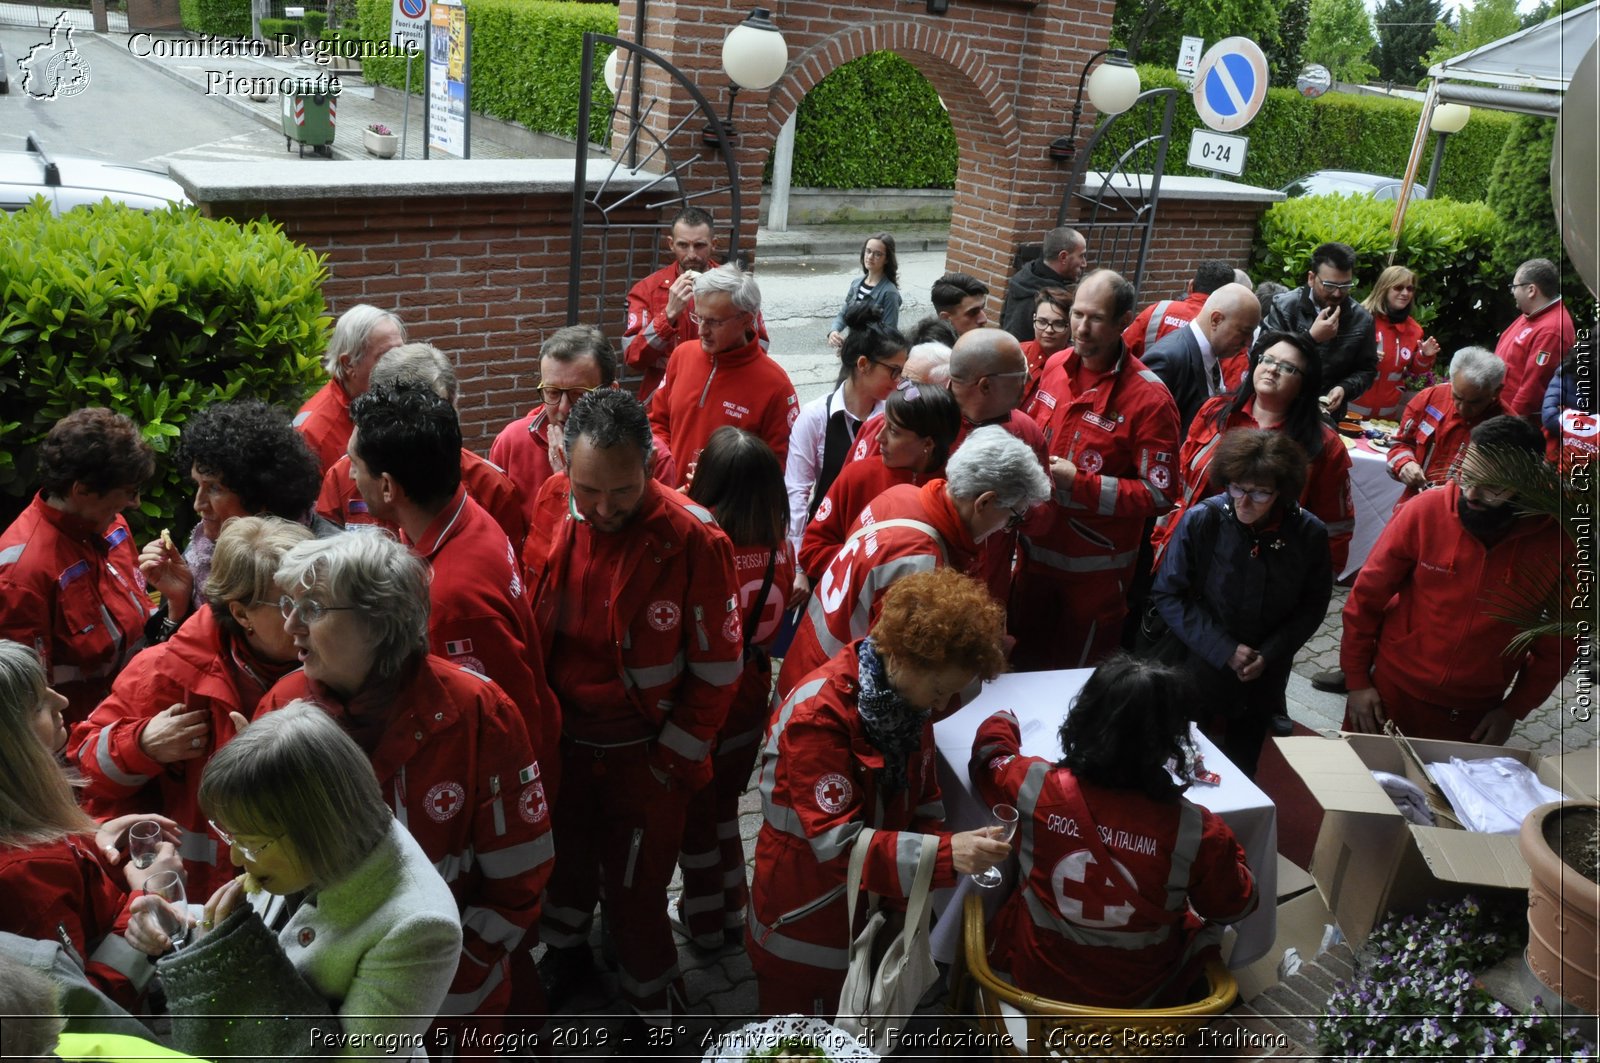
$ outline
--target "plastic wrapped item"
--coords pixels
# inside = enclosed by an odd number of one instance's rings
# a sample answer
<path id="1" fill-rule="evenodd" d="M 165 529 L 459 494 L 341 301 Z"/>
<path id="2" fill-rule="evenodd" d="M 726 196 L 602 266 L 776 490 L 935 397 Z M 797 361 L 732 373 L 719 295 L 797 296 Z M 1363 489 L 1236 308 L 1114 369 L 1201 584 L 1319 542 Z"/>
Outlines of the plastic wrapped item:
<path id="1" fill-rule="evenodd" d="M 811 1060 L 828 1060 L 834 1063 L 875 1063 L 879 1058 L 878 1054 L 844 1031 L 821 1019 L 796 1015 L 789 1015 L 747 1025 L 723 1035 L 702 1055 L 703 1063 L 746 1063 L 790 1057 Z"/>
<path id="2" fill-rule="evenodd" d="M 1428 805 L 1426 795 L 1416 784 L 1401 776 L 1381 771 L 1372 771 L 1373 777 L 1385 791 L 1405 819 L 1414 824 L 1431 826 L 1436 825 L 1436 818 Z"/>
<path id="3" fill-rule="evenodd" d="M 1500 757 L 1468 760 L 1452 757 L 1448 763 L 1431 763 L 1428 769 L 1434 780 L 1448 798 L 1465 829 L 1488 833 L 1517 833 L 1529 811 L 1542 804 L 1568 799 L 1564 794 L 1541 783 L 1528 766 L 1512 758 Z"/>

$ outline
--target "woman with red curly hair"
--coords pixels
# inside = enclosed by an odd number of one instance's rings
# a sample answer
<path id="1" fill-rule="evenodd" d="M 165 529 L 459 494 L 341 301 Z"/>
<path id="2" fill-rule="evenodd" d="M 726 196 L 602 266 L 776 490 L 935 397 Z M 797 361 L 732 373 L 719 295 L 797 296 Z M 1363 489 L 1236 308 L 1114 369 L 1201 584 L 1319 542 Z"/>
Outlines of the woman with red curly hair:
<path id="1" fill-rule="evenodd" d="M 989 836 L 992 828 L 948 834 L 934 763 L 933 721 L 951 712 L 961 691 L 1002 671 L 1004 612 L 979 582 L 948 568 L 905 576 L 886 591 L 878 619 L 867 636 L 852 643 L 797 684 L 772 723 L 762 751 L 760 782 L 765 817 L 757 842 L 746 943 L 757 976 L 761 1014 L 834 1015 L 844 979 L 850 942 L 866 923 L 866 905 L 859 906 L 856 926 L 847 925 L 846 878 L 851 850 L 863 827 L 874 828 L 862 878 L 863 888 L 883 898 L 887 908 L 901 907 L 920 860 L 919 834 L 939 837 L 933 888 L 953 885 L 957 874 L 983 872 L 1008 856 L 1010 844 Z"/>

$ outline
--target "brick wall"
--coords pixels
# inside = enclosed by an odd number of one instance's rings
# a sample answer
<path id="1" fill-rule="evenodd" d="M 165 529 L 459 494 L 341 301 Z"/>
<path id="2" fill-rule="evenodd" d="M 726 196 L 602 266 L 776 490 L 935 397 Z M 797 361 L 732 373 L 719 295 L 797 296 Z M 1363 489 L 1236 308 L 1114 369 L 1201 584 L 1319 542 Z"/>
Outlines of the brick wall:
<path id="1" fill-rule="evenodd" d="M 533 405 L 540 341 L 565 323 L 572 195 L 568 191 L 518 194 L 449 195 L 416 197 L 207 202 L 208 215 L 246 220 L 266 216 L 281 224 L 287 236 L 326 256 L 331 277 L 324 288 L 329 314 L 336 315 L 362 301 L 398 311 L 406 323 L 410 338 L 435 343 L 455 361 L 461 387 L 459 406 L 465 445 L 484 454 L 496 433 Z M 583 283 L 593 286 L 599 270 L 586 270 Z M 655 216 L 641 211 L 637 221 Z"/>
<path id="2" fill-rule="evenodd" d="M 1141 304 L 1184 295 L 1184 285 L 1193 277 L 1195 266 L 1203 259 L 1219 259 L 1248 272 L 1252 241 L 1260 216 L 1271 204 L 1267 202 L 1216 202 L 1165 198 L 1160 201 L 1140 293 Z"/>

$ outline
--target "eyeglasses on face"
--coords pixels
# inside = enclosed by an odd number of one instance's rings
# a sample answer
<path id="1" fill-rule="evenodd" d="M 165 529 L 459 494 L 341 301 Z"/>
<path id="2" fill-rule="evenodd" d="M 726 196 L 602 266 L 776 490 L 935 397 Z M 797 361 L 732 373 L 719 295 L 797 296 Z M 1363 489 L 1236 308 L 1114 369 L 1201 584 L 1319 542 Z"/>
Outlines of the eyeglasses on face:
<path id="1" fill-rule="evenodd" d="M 887 371 L 892 381 L 898 382 L 902 380 L 904 369 L 902 364 L 898 364 L 885 362 L 874 362 L 873 364 Z"/>
<path id="2" fill-rule="evenodd" d="M 1415 284 L 1402 284 L 1394 286 L 1393 290 L 1401 292 L 1415 292 Z"/>
<path id="3" fill-rule="evenodd" d="M 540 393 L 545 404 L 549 406 L 558 406 L 564 397 L 569 404 L 575 404 L 585 395 L 600 389 L 599 385 L 587 388 L 560 388 L 547 386 L 541 381 L 535 384 L 536 390 Z"/>
<path id="4" fill-rule="evenodd" d="M 1508 290 L 1513 293 L 1524 287 L 1532 286 L 1532 282 L 1515 282 L 1508 285 Z"/>
<path id="5" fill-rule="evenodd" d="M 354 610 L 355 606 L 329 606 L 308 597 L 297 601 L 289 595 L 283 595 L 277 603 L 284 620 L 292 620 L 297 613 L 306 625 L 315 624 L 325 617 L 328 612 Z"/>
<path id="6" fill-rule="evenodd" d="M 1236 483 L 1228 483 L 1227 488 L 1228 495 L 1236 501 L 1241 501 L 1247 498 L 1255 504 L 1265 504 L 1272 500 L 1278 492 L 1274 490 L 1264 489 L 1248 489 Z"/>
<path id="7" fill-rule="evenodd" d="M 1357 282 L 1353 279 L 1341 282 L 1327 280 L 1319 275 L 1315 278 L 1321 286 L 1330 290 L 1342 293 L 1350 291 L 1354 287 Z"/>
<path id="8" fill-rule="evenodd" d="M 1260 366 L 1270 370 L 1277 370 L 1288 376 L 1298 376 L 1303 374 L 1304 370 L 1300 367 L 1289 362 L 1263 355 L 1260 360 Z"/>
<path id="9" fill-rule="evenodd" d="M 214 819 L 208 819 L 209 826 L 225 844 L 232 848 L 236 848 L 246 859 L 252 862 L 257 861 L 262 853 L 275 844 L 278 838 L 270 839 L 259 846 L 249 846 L 240 842 L 232 835 L 219 826 Z"/>
<path id="10" fill-rule="evenodd" d="M 1014 530 L 1022 525 L 1026 519 L 1028 511 L 1026 507 L 1020 510 L 1013 507 L 1005 507 L 1009 510 L 1010 514 L 1004 526 L 1005 530 Z"/>
<path id="11" fill-rule="evenodd" d="M 741 320 L 746 314 L 740 313 L 723 318 L 707 318 L 692 312 L 688 315 L 691 321 L 700 329 L 717 328 L 727 324 Z"/>
<path id="12" fill-rule="evenodd" d="M 1068 329 L 1070 323 L 1065 319 L 1056 319 L 1037 317 L 1032 319 L 1036 331 L 1062 332 Z"/>

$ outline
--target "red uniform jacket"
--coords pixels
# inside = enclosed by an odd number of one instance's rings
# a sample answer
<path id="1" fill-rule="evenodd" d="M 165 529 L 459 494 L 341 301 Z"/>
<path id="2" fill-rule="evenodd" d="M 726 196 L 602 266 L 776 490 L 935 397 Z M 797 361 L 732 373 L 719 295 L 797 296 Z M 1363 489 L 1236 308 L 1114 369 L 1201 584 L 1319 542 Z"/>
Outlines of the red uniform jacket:
<path id="1" fill-rule="evenodd" d="M 848 536 L 863 508 L 875 498 L 891 487 L 907 483 L 921 485 L 931 478 L 905 469 L 891 469 L 875 458 L 845 465 L 819 505 L 815 515 L 806 527 L 799 553 L 800 567 L 815 585 Z"/>
<path id="2" fill-rule="evenodd" d="M 1193 293 L 1181 300 L 1162 300 L 1143 308 L 1122 334 L 1124 345 L 1135 358 L 1142 358 L 1144 350 L 1163 336 L 1186 325 L 1197 317 L 1209 295 L 1203 293 Z"/>
<path id="3" fill-rule="evenodd" d="M 545 679 L 529 591 L 524 584 L 522 564 L 516 550 L 492 517 L 467 494 L 463 485 L 415 544 L 406 542 L 431 565 L 429 632 L 429 653 L 493 680 L 518 708 L 538 759 L 553 766 L 559 757 L 560 708 Z"/>
<path id="4" fill-rule="evenodd" d="M 351 398 L 338 380 L 331 379 L 307 400 L 293 420 L 293 426 L 300 431 L 319 460 L 324 473 L 347 453 L 349 438 L 354 429 L 349 410 Z"/>
<path id="5" fill-rule="evenodd" d="M 535 528 L 550 528 L 549 540 L 531 534 L 524 559 L 535 588 L 535 616 L 547 664 L 559 621 L 583 625 L 583 636 L 611 642 L 616 654 L 608 664 L 639 718 L 639 731 L 655 736 L 651 762 L 663 772 L 698 787 L 711 777 L 710 749 L 737 692 L 743 671 L 743 633 L 731 544 L 706 510 L 650 480 L 639 509 L 619 536 L 626 537 L 624 563 L 617 569 L 605 603 L 562 601 L 568 566 L 579 536 L 596 535 L 576 515 L 566 474 L 556 474 L 541 489 Z M 581 707 L 562 705 L 570 724 Z"/>
<path id="6" fill-rule="evenodd" d="M 693 298 L 674 324 L 668 320 L 665 311 L 668 300 L 668 290 L 683 272 L 677 263 L 673 262 L 635 284 L 627 295 L 628 319 L 624 334 L 625 344 L 624 359 L 626 366 L 643 373 L 638 397 L 646 400 L 664 379 L 669 358 L 679 344 L 699 339 L 698 326 L 688 317 L 693 308 Z M 757 329 L 762 348 L 766 349 L 770 343 L 762 318 L 757 315 Z M 706 268 L 713 269 L 720 264 L 712 260 Z"/>
<path id="7" fill-rule="evenodd" d="M 1302 507 L 1320 519 L 1327 528 L 1333 573 L 1341 573 L 1347 563 L 1350 543 L 1354 529 L 1354 512 L 1350 484 L 1351 459 L 1342 440 L 1332 428 L 1322 425 L 1322 450 L 1312 459 L 1300 501 Z M 1226 431 L 1240 427 L 1257 428 L 1251 408 L 1234 413 L 1220 429 L 1215 418 L 1234 400 L 1230 394 L 1209 399 L 1196 415 L 1180 452 L 1179 467 L 1182 490 L 1176 507 L 1152 536 L 1158 566 L 1167 543 L 1186 510 L 1212 493 L 1208 472 L 1217 442 Z"/>
<path id="8" fill-rule="evenodd" d="M 1423 339 L 1423 328 L 1409 316 L 1396 325 L 1386 313 L 1374 314 L 1378 360 L 1377 376 L 1372 386 L 1364 393 L 1349 402 L 1348 411 L 1368 417 L 1395 421 L 1406 403 L 1406 396 L 1402 389 L 1402 378 L 1408 374 L 1422 374 L 1432 369 L 1435 359 L 1422 353 L 1419 349 Z"/>
<path id="9" fill-rule="evenodd" d="M 937 889 L 955 883 L 955 873 L 935 763 L 935 748 L 931 719 L 924 724 L 920 749 L 908 759 L 907 789 L 891 796 L 880 793 L 876 772 L 883 767 L 883 755 L 867 741 L 857 707 L 858 673 L 857 645 L 853 641 L 801 682 L 776 715 L 763 745 L 759 773 L 764 819 L 757 839 L 749 927 L 756 946 L 788 960 L 840 972 L 847 966 L 848 946 L 858 928 L 846 927 L 845 885 L 851 848 L 863 825 L 875 829 L 862 876 L 863 889 L 887 898 L 904 898 L 914 877 L 920 853 L 915 835 L 929 833 L 941 835 L 932 885 Z M 865 924 L 865 903 L 858 903 L 857 924 Z"/>
<path id="10" fill-rule="evenodd" d="M 756 339 L 736 350 L 708 357 L 697 340 L 680 345 L 671 358 L 662 385 L 648 407 L 653 432 L 673 453 L 683 485 L 691 482 L 699 455 L 715 430 L 727 424 L 754 433 L 772 448 L 781 466 L 786 463 L 789 434 L 800 408 L 787 372 L 766 354 L 761 343 Z"/>
<path id="11" fill-rule="evenodd" d="M 1499 338 L 1495 352 L 1507 365 L 1501 400 L 1512 414 L 1539 417 L 1545 392 L 1557 367 L 1576 339 L 1573 321 L 1560 298 L 1531 315 L 1520 315 Z"/>
<path id="12" fill-rule="evenodd" d="M 442 1014 L 502 1014 L 510 997 L 505 960 L 538 920 L 542 892 L 553 866 L 549 811 L 536 759 L 518 711 L 501 690 L 487 679 L 432 656 L 414 658 L 397 679 L 346 703 L 296 669 L 274 686 L 258 708 L 257 717 L 297 699 L 311 700 L 348 727 L 351 714 L 382 713 L 389 721 L 370 757 L 386 801 L 438 869 L 462 908 L 463 955 Z"/>
<path id="13" fill-rule="evenodd" d="M 1521 517 L 1505 538 L 1489 550 L 1463 527 L 1457 514 L 1460 490 L 1451 480 L 1444 487 L 1424 492 L 1396 511 L 1369 554 L 1344 607 L 1340 657 L 1349 690 L 1367 689 L 1374 666 L 1382 667 L 1401 689 L 1429 703 L 1480 705 L 1512 687 L 1501 706 L 1514 719 L 1523 719 L 1550 694 L 1570 665 L 1568 643 L 1553 635 L 1537 640 L 1530 651 L 1509 657 L 1503 652 L 1518 629 L 1493 615 L 1510 612 L 1513 595 L 1527 594 L 1555 579 L 1566 538 L 1553 519 Z"/>
<path id="14" fill-rule="evenodd" d="M 879 612 L 883 593 L 896 581 L 913 573 L 949 567 L 972 574 L 979 550 L 945 492 L 946 480 L 935 479 L 921 486 L 897 485 L 874 499 L 859 514 L 844 545 L 823 572 L 781 667 L 777 689 L 779 698 L 787 696 L 804 677 L 836 655 L 844 645 L 867 635 Z M 912 523 L 873 530 L 873 526 L 892 521 Z"/>
<path id="15" fill-rule="evenodd" d="M 795 565 L 790 545 L 786 541 L 781 548 L 734 548 L 734 563 L 739 586 L 741 622 L 748 631 L 753 616 L 755 625 L 738 693 L 721 729 L 722 747 L 732 749 L 727 743 L 742 738 L 752 747 L 759 742 L 767 724 L 772 688 L 772 667 L 768 652 L 781 627 L 789 590 L 793 582 Z M 766 574 L 769 558 L 773 561 L 773 577 L 765 598 L 758 599 Z"/>
<path id="16" fill-rule="evenodd" d="M 209 605 L 195 610 L 170 639 L 139 654 L 117 678 L 108 697 L 72 733 L 66 755 L 88 782 L 81 799 L 86 811 L 101 820 L 128 813 L 158 811 L 177 821 L 181 830 L 179 850 L 186 871 L 188 892 L 200 902 L 235 875 L 226 846 L 211 832 L 197 798 L 202 771 L 211 756 L 236 734 L 229 711 L 251 717 L 268 689 L 294 664 L 272 667 L 254 659 L 217 622 Z M 201 757 L 164 765 L 146 755 L 139 743 L 151 718 L 175 704 L 207 711 L 210 733 Z"/>
<path id="17" fill-rule="evenodd" d="M 525 531 L 531 526 L 535 512 L 535 501 L 542 486 L 556 471 L 551 464 L 547 412 L 541 404 L 529 414 L 512 422 L 497 436 L 490 449 L 490 461 L 501 469 L 514 486 L 523 509 L 522 525 Z M 668 450 L 657 440 L 651 476 L 669 486 L 677 482 L 675 465 Z M 523 538 L 513 538 L 513 544 L 521 544 Z"/>
<path id="18" fill-rule="evenodd" d="M 104 534 L 99 534 L 84 521 L 49 505 L 38 495 L 0 537 L 0 636 L 36 649 L 44 660 L 49 685 L 70 701 L 64 715 L 68 725 L 83 720 L 109 691 L 115 675 L 145 645 L 144 626 L 155 610 L 145 592 L 137 563 L 138 551 L 126 521 L 120 514 Z"/>
<path id="19" fill-rule="evenodd" d="M 1037 391 L 1047 357 L 1041 348 L 1039 341 L 1035 339 L 1021 343 L 1028 370 L 1028 378 L 1018 405 L 1019 409 L 1028 409 Z"/>
<path id="20" fill-rule="evenodd" d="M 1046 528 L 1031 527 L 1024 539 L 1023 553 L 1029 568 L 1121 578 L 1135 567 L 1146 519 L 1170 510 L 1176 496 L 1174 455 L 1178 452 L 1179 417 L 1173 398 L 1155 374 L 1125 352 L 1115 368 L 1089 381 L 1081 392 L 1075 382 L 1081 362 L 1072 347 L 1051 358 L 1030 412 L 1042 426 L 1049 454 L 1070 459 L 1079 470 L 1069 491 L 1056 490 L 1054 519 Z"/>
<path id="21" fill-rule="evenodd" d="M 0 906 L 0 930 L 26 938 L 60 941 L 83 967 L 90 981 L 122 1007 L 134 1010 L 156 967 L 124 939 L 129 898 L 118 871 L 107 867 L 95 851 L 93 837 L 76 837 L 57 842 L 24 848 L 0 846 L 0 895 L 6 899 Z"/>
<path id="22" fill-rule="evenodd" d="M 461 482 L 469 496 L 490 515 L 518 550 L 527 534 L 529 511 L 518 488 L 501 467 L 464 448 L 461 452 Z M 349 456 L 345 453 L 325 473 L 315 510 L 322 516 L 345 529 L 384 528 L 398 535 L 399 527 L 372 516 L 351 475 Z"/>
<path id="23" fill-rule="evenodd" d="M 1386 459 L 1386 465 L 1391 476 L 1398 480 L 1401 468 L 1413 460 L 1421 466 L 1430 483 L 1441 484 L 1454 475 L 1457 464 L 1469 440 L 1472 428 L 1489 418 L 1509 412 L 1501 401 L 1496 401 L 1476 420 L 1468 422 L 1461 417 L 1454 404 L 1450 382 L 1444 382 L 1417 393 L 1407 404 Z M 1417 494 L 1415 489 L 1407 486 L 1396 506 Z"/>
<path id="24" fill-rule="evenodd" d="M 1592 468 L 1600 451 L 1600 424 L 1595 415 L 1571 408 L 1561 410 L 1559 421 L 1561 430 L 1560 437 L 1549 439 L 1547 446 L 1547 458 L 1556 464 L 1563 475 L 1570 475 L 1576 470 L 1582 468 Z"/>
<path id="25" fill-rule="evenodd" d="M 993 715 L 979 728 L 969 769 L 986 804 L 1009 803 L 1018 808 L 1019 887 L 1003 904 L 992 925 L 991 963 L 1010 972 L 1015 985 L 1048 998 L 1110 1008 L 1147 1007 L 1167 982 L 1170 993 L 1181 993 L 1189 979 L 1170 977 L 1184 965 L 1196 914 L 1212 922 L 1231 923 L 1248 915 L 1257 905 L 1257 892 L 1242 849 L 1222 819 L 1185 798 L 1160 803 L 1137 791 L 1108 789 L 1077 780 L 1069 770 L 1041 758 L 1022 756 L 1017 718 L 1004 711 Z M 1118 866 L 1103 866 L 1101 856 L 1109 856 Z M 1085 842 L 1097 836 L 1101 847 Z"/>

